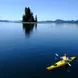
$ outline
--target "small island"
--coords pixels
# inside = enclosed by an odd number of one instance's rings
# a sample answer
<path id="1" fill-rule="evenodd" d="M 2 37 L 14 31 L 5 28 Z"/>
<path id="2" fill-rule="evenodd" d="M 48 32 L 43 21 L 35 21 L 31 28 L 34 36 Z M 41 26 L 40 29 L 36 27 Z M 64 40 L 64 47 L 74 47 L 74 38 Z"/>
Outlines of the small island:
<path id="1" fill-rule="evenodd" d="M 26 6 L 25 11 L 25 12 L 22 18 L 22 20 L 23 28 L 27 37 L 31 37 L 30 36 L 32 32 L 34 27 L 37 26 L 37 14 L 34 18 L 34 16 L 30 8 L 29 7 L 27 8 Z"/>
<path id="2" fill-rule="evenodd" d="M 22 18 L 22 22 L 37 22 L 37 14 L 34 19 L 33 13 L 29 7 L 27 7 L 29 8 L 25 7 L 25 12 Z"/>

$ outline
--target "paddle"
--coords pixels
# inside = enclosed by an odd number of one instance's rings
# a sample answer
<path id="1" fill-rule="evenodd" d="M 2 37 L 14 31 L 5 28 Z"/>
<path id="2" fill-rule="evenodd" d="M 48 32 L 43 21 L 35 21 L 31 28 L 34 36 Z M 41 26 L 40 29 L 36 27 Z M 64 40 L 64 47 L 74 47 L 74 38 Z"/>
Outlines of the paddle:
<path id="1" fill-rule="evenodd" d="M 66 63 L 70 66 L 72 65 L 68 62 Z"/>
<path id="2" fill-rule="evenodd" d="M 70 63 L 65 61 L 70 67 L 72 65 Z M 56 53 L 54 54 L 58 57 L 60 56 Z M 61 58 L 60 57 L 60 59 L 61 59 Z"/>

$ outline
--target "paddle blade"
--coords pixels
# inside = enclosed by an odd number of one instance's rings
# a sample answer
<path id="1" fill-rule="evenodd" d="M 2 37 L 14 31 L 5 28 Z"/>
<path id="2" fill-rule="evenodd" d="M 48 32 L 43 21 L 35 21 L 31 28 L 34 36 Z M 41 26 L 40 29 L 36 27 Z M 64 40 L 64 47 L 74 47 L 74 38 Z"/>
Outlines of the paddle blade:
<path id="1" fill-rule="evenodd" d="M 56 53 L 55 54 L 56 56 L 60 56 Z"/>
<path id="2" fill-rule="evenodd" d="M 68 65 L 71 66 L 71 64 L 67 62 Z"/>

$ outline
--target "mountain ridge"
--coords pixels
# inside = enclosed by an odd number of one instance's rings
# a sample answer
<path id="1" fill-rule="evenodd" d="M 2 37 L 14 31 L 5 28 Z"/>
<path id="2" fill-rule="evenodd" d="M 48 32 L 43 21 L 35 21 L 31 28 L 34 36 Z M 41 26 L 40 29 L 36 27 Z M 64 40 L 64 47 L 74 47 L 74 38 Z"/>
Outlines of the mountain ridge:
<path id="1" fill-rule="evenodd" d="M 37 22 L 45 22 L 50 23 L 48 22 L 57 23 L 78 23 L 78 20 L 67 20 L 57 19 L 53 21 L 52 20 L 40 21 Z M 0 20 L 0 22 L 22 22 L 22 20 Z"/>

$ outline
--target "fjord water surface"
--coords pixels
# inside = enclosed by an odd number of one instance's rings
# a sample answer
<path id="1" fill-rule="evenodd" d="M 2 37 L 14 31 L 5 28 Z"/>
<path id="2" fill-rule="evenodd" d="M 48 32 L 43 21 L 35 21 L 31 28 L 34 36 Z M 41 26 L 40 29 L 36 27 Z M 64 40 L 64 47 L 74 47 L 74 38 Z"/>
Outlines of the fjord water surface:
<path id="1" fill-rule="evenodd" d="M 74 55 L 78 57 L 78 25 L 76 24 L 60 24 L 52 23 L 42 24 L 38 24 L 34 26 L 23 26 L 22 24 L 16 23 L 0 23 L 0 78 L 58 78 L 77 78 L 78 68 L 78 64 L 77 59 L 73 62 L 71 67 L 67 68 L 68 69 L 60 68 L 52 71 L 48 71 L 47 72 L 46 67 L 51 65 L 58 61 L 59 60 L 54 60 L 55 58 L 55 53 L 58 53 L 61 57 L 65 52 L 69 55 L 67 56 L 74 56 Z M 70 72 L 67 71 L 69 68 Z"/>

